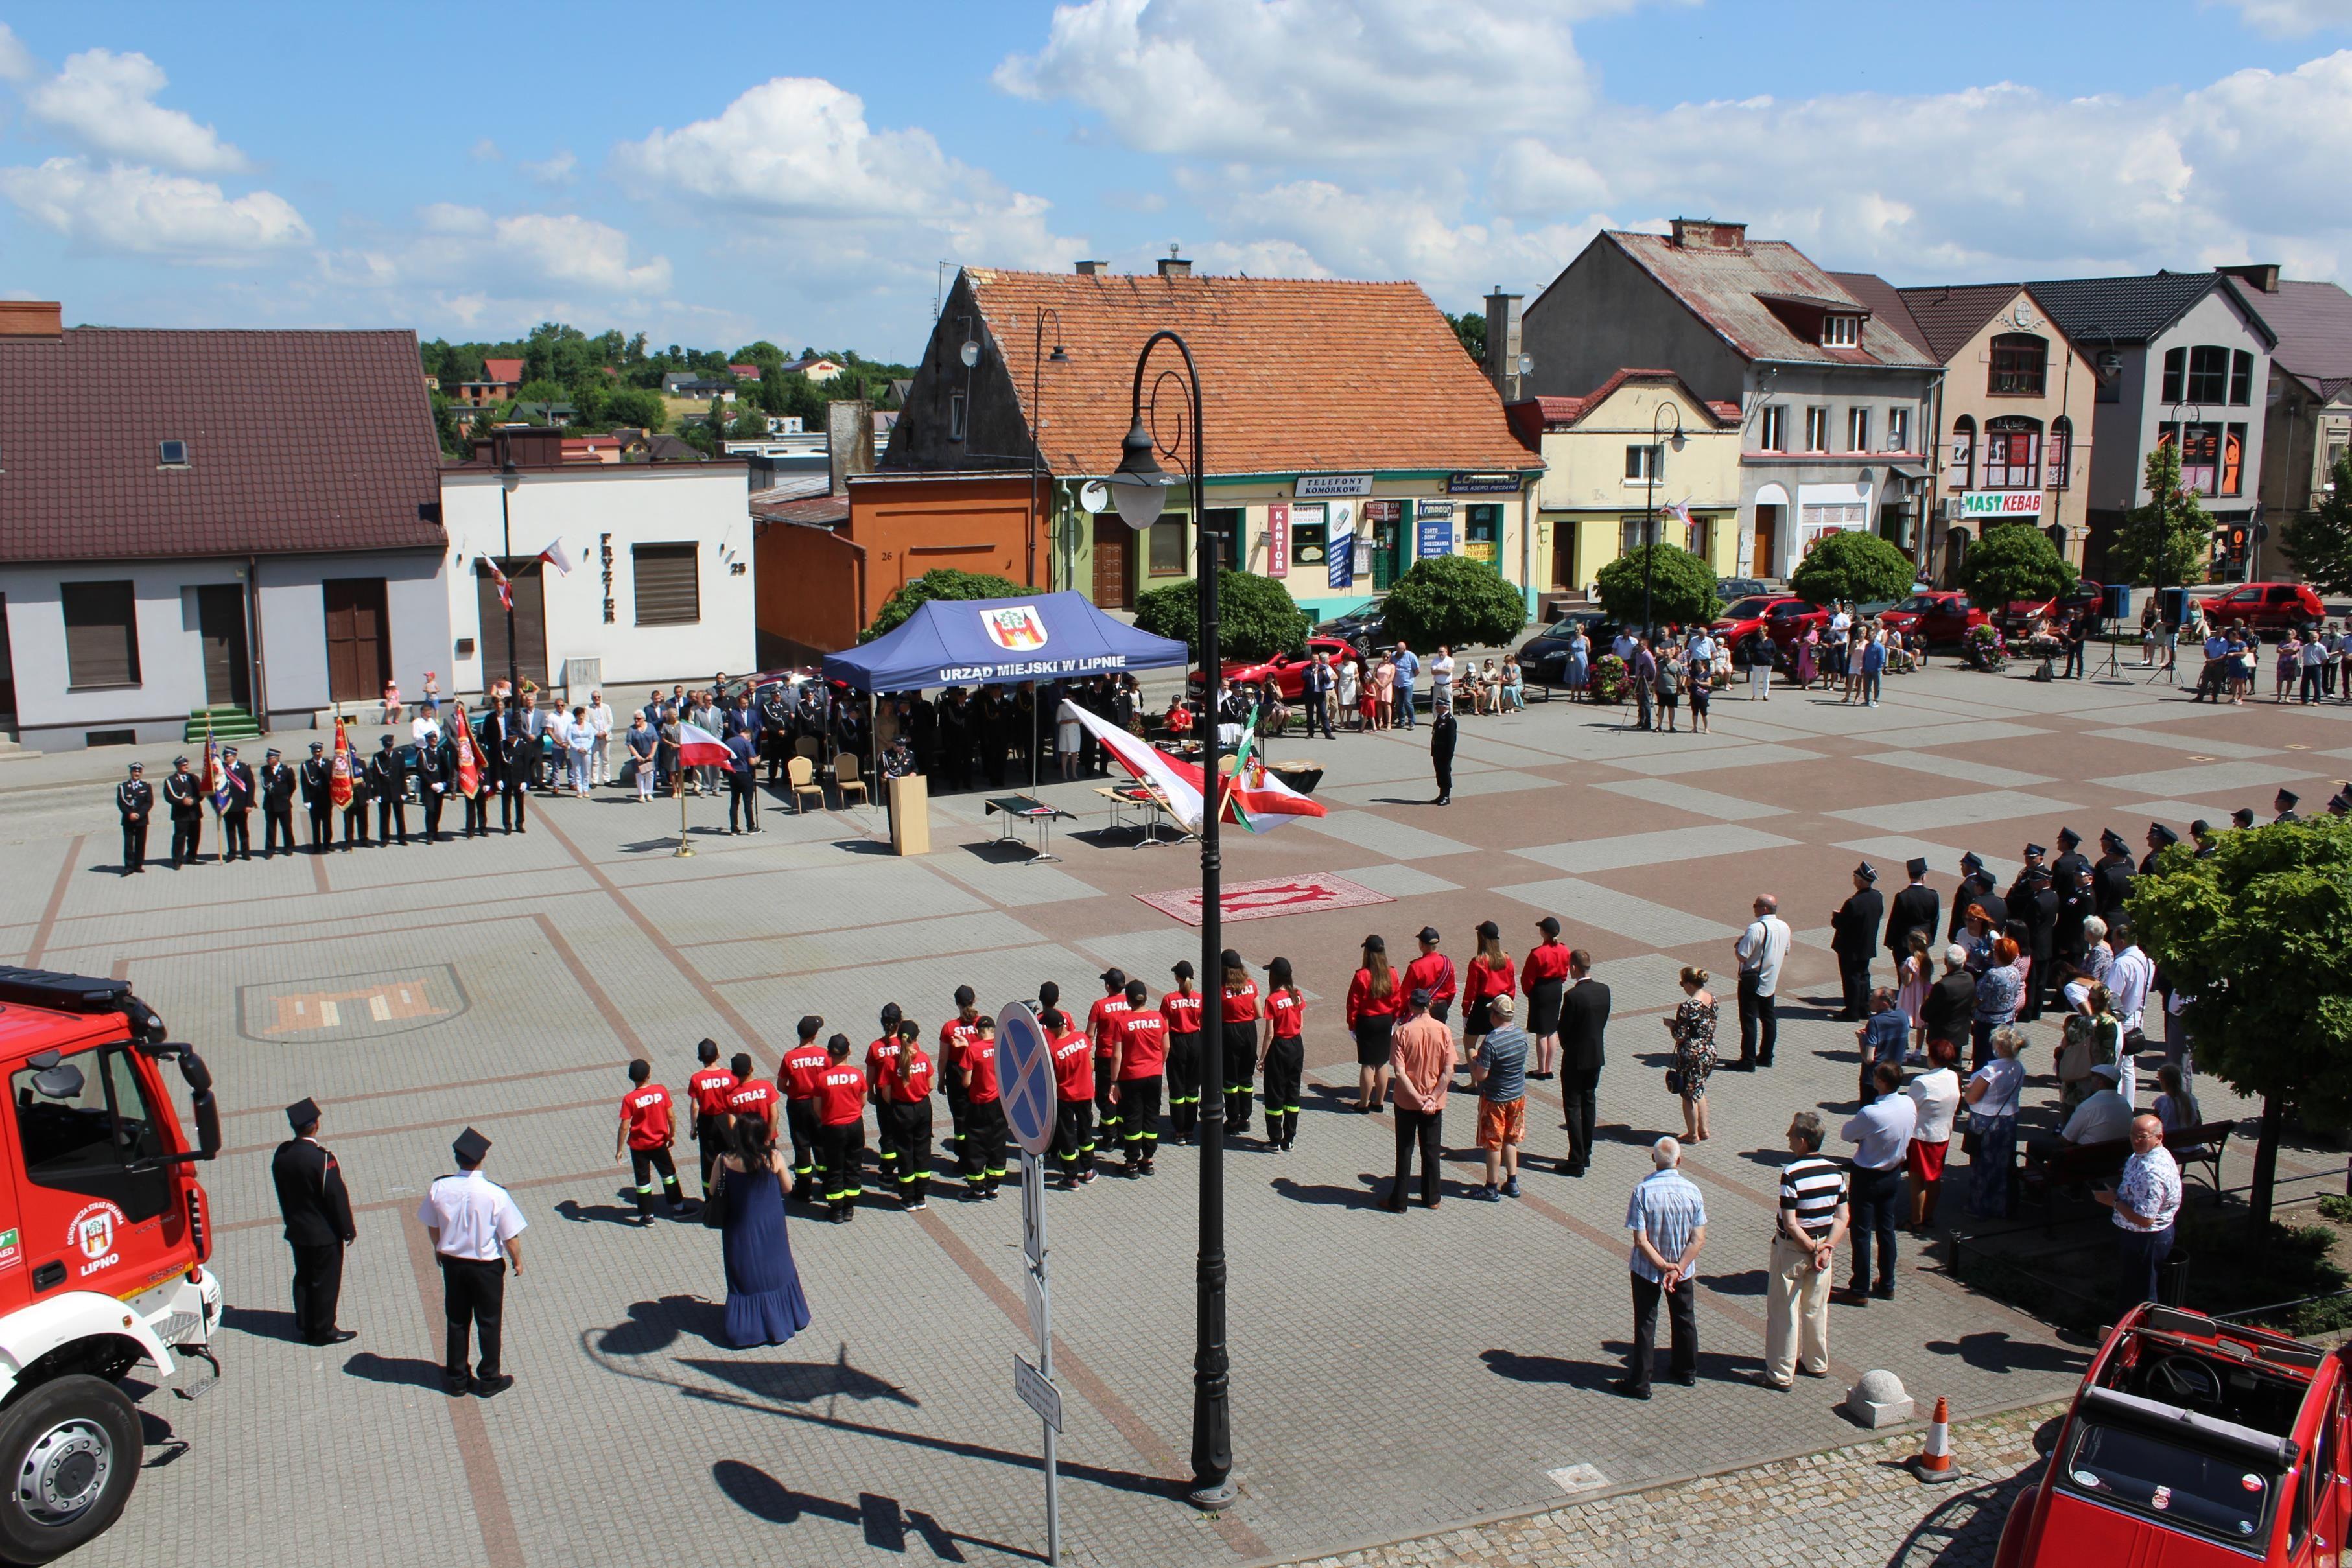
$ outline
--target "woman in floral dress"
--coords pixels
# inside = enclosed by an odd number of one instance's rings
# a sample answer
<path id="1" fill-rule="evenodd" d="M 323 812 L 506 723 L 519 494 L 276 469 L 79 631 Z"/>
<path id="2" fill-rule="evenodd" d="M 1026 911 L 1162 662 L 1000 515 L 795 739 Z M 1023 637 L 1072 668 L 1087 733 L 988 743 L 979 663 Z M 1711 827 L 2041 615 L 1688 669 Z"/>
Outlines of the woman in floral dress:
<path id="1" fill-rule="evenodd" d="M 1717 1062 L 1715 1038 L 1717 1017 L 1717 1000 L 1706 988 L 1707 971 L 1697 967 L 1684 967 L 1679 979 L 1686 998 L 1664 1024 L 1673 1040 L 1679 1093 L 1685 1122 L 1685 1142 L 1703 1142 L 1709 1136 L 1706 1085 Z"/>

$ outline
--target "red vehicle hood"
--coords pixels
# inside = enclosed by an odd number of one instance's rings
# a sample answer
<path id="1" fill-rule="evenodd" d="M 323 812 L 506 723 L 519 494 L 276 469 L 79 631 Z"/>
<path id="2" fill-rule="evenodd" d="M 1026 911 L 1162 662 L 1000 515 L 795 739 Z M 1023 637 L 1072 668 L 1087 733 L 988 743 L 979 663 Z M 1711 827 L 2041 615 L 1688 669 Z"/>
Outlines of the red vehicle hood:
<path id="1" fill-rule="evenodd" d="M 2047 1493 L 2047 1509 L 2031 1562 L 2034 1568 L 2072 1568 L 2089 1563 L 2122 1563 L 2139 1568 L 2245 1568 L 2249 1563 L 2265 1561 L 2200 1536 L 2167 1530 L 2135 1516 L 2095 1505 L 2054 1487 Z"/>

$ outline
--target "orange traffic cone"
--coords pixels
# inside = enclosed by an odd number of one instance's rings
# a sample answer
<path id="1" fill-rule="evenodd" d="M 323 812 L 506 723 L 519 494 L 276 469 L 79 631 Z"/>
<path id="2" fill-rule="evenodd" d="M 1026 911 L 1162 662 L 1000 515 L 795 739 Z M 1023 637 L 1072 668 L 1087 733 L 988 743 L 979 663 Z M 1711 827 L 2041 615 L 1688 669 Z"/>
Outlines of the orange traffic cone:
<path id="1" fill-rule="evenodd" d="M 1924 1483 L 1948 1483 L 1958 1479 L 1951 1457 L 1947 1398 L 1938 1396 L 1928 1427 L 1923 1450 L 1914 1458 L 1913 1467 L 1917 1479 Z"/>

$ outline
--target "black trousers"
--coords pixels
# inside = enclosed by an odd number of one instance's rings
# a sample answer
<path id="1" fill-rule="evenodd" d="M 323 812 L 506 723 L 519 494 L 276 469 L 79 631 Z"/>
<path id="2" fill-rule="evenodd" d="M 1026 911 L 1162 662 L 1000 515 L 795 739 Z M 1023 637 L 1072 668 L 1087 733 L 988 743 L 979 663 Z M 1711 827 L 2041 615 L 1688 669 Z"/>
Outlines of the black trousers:
<path id="1" fill-rule="evenodd" d="M 488 831 L 488 816 L 490 791 L 487 789 L 479 789 L 475 795 L 467 798 L 465 803 L 465 835 L 470 838 L 479 833 L 486 837 Z"/>
<path id="2" fill-rule="evenodd" d="M 969 1103 L 966 1128 L 959 1151 L 961 1169 L 970 1191 L 993 1193 L 1005 1175 L 1007 1129 L 1002 1100 Z"/>
<path id="3" fill-rule="evenodd" d="M 286 852 L 291 853 L 295 848 L 290 805 L 281 808 L 265 808 L 265 856 L 275 856 L 281 841 Z"/>
<path id="4" fill-rule="evenodd" d="M 126 822 L 121 825 L 122 841 L 122 867 L 126 873 L 141 869 L 145 859 L 148 831 L 148 821 L 142 821 L 136 823 Z"/>
<path id="5" fill-rule="evenodd" d="M 817 1173 L 816 1158 L 820 1139 L 819 1124 L 815 1103 L 812 1099 L 787 1099 L 785 1105 L 785 1122 L 793 1150 L 791 1169 L 793 1176 L 795 1196 L 806 1199 Z"/>
<path id="6" fill-rule="evenodd" d="M 404 799 L 398 797 L 383 797 L 377 800 L 378 841 L 392 842 L 396 831 L 398 843 L 404 846 L 407 843 Z"/>
<path id="7" fill-rule="evenodd" d="M 505 781 L 500 789 L 500 810 L 502 829 L 507 831 L 527 831 L 528 793 L 520 778 Z"/>
<path id="8" fill-rule="evenodd" d="M 1255 1077 L 1257 1025 L 1255 1020 L 1228 1021 L 1223 1026 L 1223 1065 L 1225 1101 L 1225 1135 L 1229 1138 L 1247 1133 L 1250 1122 Z"/>
<path id="9" fill-rule="evenodd" d="M 469 1335 L 478 1335 L 479 1355 L 472 1372 L 478 1379 L 488 1380 L 499 1375 L 503 1293 L 507 1265 L 505 1260 L 479 1260 L 459 1259 L 446 1254 L 438 1255 L 444 1279 L 446 1329 L 445 1375 L 453 1379 L 467 1378 Z"/>
<path id="10" fill-rule="evenodd" d="M 201 842 L 201 818 L 185 819 L 175 816 L 173 820 L 172 862 L 175 869 L 184 862 L 193 862 L 197 859 Z"/>
<path id="11" fill-rule="evenodd" d="M 364 845 L 369 842 L 367 828 L 366 808 L 363 801 L 353 805 L 342 811 L 342 842 L 346 851 L 355 843 Z"/>
<path id="12" fill-rule="evenodd" d="M 1068 1179 L 1095 1170 L 1096 1144 L 1093 1130 L 1093 1105 L 1090 1100 L 1057 1100 L 1055 1134 L 1052 1148 L 1058 1174 Z"/>
<path id="13" fill-rule="evenodd" d="M 943 1082 L 942 1092 L 950 1109 L 951 1129 L 950 1141 L 960 1156 L 969 1120 L 969 1100 L 961 1091 Z M 943 1080 L 952 1080 L 953 1071 L 942 1066 L 939 1076 Z"/>
<path id="14" fill-rule="evenodd" d="M 1107 1145 L 1119 1142 L 1121 1122 L 1120 1108 L 1110 1097 L 1115 1061 L 1113 1057 L 1097 1054 L 1094 1060 L 1096 1119 L 1099 1141 Z"/>
<path id="15" fill-rule="evenodd" d="M 731 832 L 736 827 L 740 812 L 743 829 L 747 831 L 758 831 L 759 797 L 755 779 L 748 768 L 740 774 L 730 773 L 728 777 L 729 788 L 729 825 Z"/>
<path id="16" fill-rule="evenodd" d="M 1837 955 L 1843 998 L 1842 1018 L 1847 1021 L 1859 1021 L 1869 1016 L 1870 956 L 1866 954 L 1857 956 L 1842 953 Z"/>
<path id="17" fill-rule="evenodd" d="M 1169 1035 L 1164 1075 L 1171 1127 L 1179 1142 L 1190 1143 L 1197 1127 L 1201 1097 L 1201 1073 L 1200 1067 L 1201 1030 Z"/>
<path id="18" fill-rule="evenodd" d="M 332 810 L 331 806 L 323 803 L 307 810 L 310 832 L 310 843 L 314 850 L 323 850 L 331 846 L 333 840 Z"/>
<path id="19" fill-rule="evenodd" d="M 1896 1260 L 1896 1229 L 1907 1218 L 1906 1188 L 1900 1165 L 1882 1170 L 1856 1167 L 1852 1171 L 1850 1191 L 1853 1265 L 1852 1282 L 1860 1286 L 1871 1283 L 1874 1238 L 1877 1255 L 1876 1284 L 1885 1291 L 1893 1288 Z"/>
<path id="20" fill-rule="evenodd" d="M 1776 996 L 1758 994 L 1759 977 L 1756 971 L 1741 971 L 1738 983 L 1738 998 L 1741 1040 L 1740 1065 L 1771 1066 L 1777 1040 Z"/>
<path id="21" fill-rule="evenodd" d="M 1433 760 L 1435 786 L 1440 798 L 1450 797 L 1453 779 L 1453 758 L 1449 755 L 1433 753 Z"/>
<path id="22" fill-rule="evenodd" d="M 1298 1036 L 1277 1036 L 1270 1041 L 1264 1062 L 1264 1108 L 1267 1141 L 1288 1148 L 1295 1137 L 1300 1109 L 1299 1099 L 1303 1068 L 1303 1040 Z"/>
<path id="23" fill-rule="evenodd" d="M 713 1171 L 719 1157 L 728 1151 L 727 1118 L 723 1115 L 704 1114 L 697 1117 L 695 1132 L 698 1148 L 702 1192 L 707 1198 L 710 1189 Z"/>
<path id="24" fill-rule="evenodd" d="M 436 792 L 428 787 L 421 800 L 425 840 L 429 844 L 436 841 L 440 831 L 440 821 L 446 800 L 446 792 Z"/>
<path id="25" fill-rule="evenodd" d="M 252 858 L 249 833 L 249 810 L 223 813 L 220 820 L 223 838 L 223 861 Z"/>
<path id="26" fill-rule="evenodd" d="M 862 1120 L 845 1124 L 823 1124 L 818 1128 L 818 1148 L 822 1163 L 820 1181 L 823 1199 L 837 1212 L 850 1207 L 863 1193 L 862 1176 L 864 1132 Z"/>
<path id="27" fill-rule="evenodd" d="M 630 1155 L 635 1181 L 635 1202 L 641 1218 L 649 1218 L 653 1210 L 654 1190 L 653 1177 L 657 1173 L 661 1177 L 665 1197 L 674 1207 L 684 1201 L 671 1151 L 667 1146 L 656 1146 L 649 1149 L 630 1149 Z"/>
<path id="28" fill-rule="evenodd" d="M 1668 1312 L 1670 1340 L 1669 1374 L 1677 1378 L 1696 1374 L 1697 1349 L 1695 1280 L 1686 1277 L 1670 1292 L 1637 1273 L 1630 1273 L 1634 1317 L 1633 1342 L 1628 1363 L 1628 1380 L 1637 1390 L 1646 1392 L 1651 1386 L 1655 1350 L 1656 1318 L 1662 1296 Z"/>
<path id="29" fill-rule="evenodd" d="M 1568 1168 L 1580 1173 L 1589 1167 L 1594 1139 L 1597 1107 L 1597 1087 L 1601 1069 L 1570 1069 L 1563 1066 L 1560 1077 L 1569 1144 Z"/>
<path id="30" fill-rule="evenodd" d="M 1121 1113 L 1122 1142 L 1130 1163 L 1148 1163 L 1155 1156 L 1159 1139 L 1158 1123 L 1162 1090 L 1161 1077 L 1154 1075 L 1120 1080 L 1117 1085 Z"/>
<path id="31" fill-rule="evenodd" d="M 1402 1207 L 1412 1170 L 1414 1149 L 1418 1145 L 1421 1161 L 1420 1198 L 1424 1205 L 1434 1205 L 1439 1199 L 1443 1110 L 1410 1110 L 1398 1103 L 1394 1108 L 1396 1160 L 1394 1177 L 1388 1202 Z"/>
<path id="32" fill-rule="evenodd" d="M 307 1340 L 315 1340 L 335 1329 L 345 1249 L 340 1242 L 322 1245 L 289 1245 L 293 1257 L 292 1297 L 297 1334 Z"/>
<path id="33" fill-rule="evenodd" d="M 877 1136 L 883 1176 L 902 1203 L 910 1204 L 926 1199 L 932 1173 L 931 1147 L 933 1115 L 929 1096 L 912 1103 L 879 1102 L 877 1106 Z"/>

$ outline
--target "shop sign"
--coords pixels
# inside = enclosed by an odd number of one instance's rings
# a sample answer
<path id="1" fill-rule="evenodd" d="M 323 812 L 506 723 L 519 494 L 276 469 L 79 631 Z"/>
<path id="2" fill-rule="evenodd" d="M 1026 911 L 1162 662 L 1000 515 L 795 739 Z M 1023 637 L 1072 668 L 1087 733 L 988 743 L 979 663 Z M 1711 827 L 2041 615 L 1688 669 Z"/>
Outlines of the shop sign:
<path id="1" fill-rule="evenodd" d="M 1363 520 L 1372 523 L 1392 523 L 1400 520 L 1402 516 L 1402 503 L 1393 499 L 1367 500 L 1360 509 Z"/>
<path id="2" fill-rule="evenodd" d="M 1449 494 L 1515 494 L 1521 488 L 1521 478 L 1517 474 L 1497 473 L 1454 473 L 1449 476 L 1447 489 Z"/>
<path id="3" fill-rule="evenodd" d="M 1418 542 L 1416 554 L 1419 559 L 1430 559 L 1453 553 L 1453 527 L 1449 517 L 1429 516 L 1426 507 L 1418 509 L 1416 517 Z"/>
<path id="4" fill-rule="evenodd" d="M 2032 517 L 2042 515 L 2045 495 L 2039 489 L 2027 490 L 1965 492 L 1961 497 L 1963 515 L 1971 517 Z"/>
<path id="5" fill-rule="evenodd" d="M 1440 519 L 1450 524 L 1455 515 L 1455 503 L 1445 500 L 1422 500 L 1415 503 L 1415 517 L 1418 521 L 1424 522 Z"/>
<path id="6" fill-rule="evenodd" d="M 1270 578 L 1286 577 L 1289 562 L 1290 537 L 1290 507 L 1286 504 L 1275 503 L 1268 506 L 1266 528 L 1266 573 Z"/>
<path id="7" fill-rule="evenodd" d="M 1361 497 L 1370 496 L 1372 481 L 1370 475 L 1306 475 L 1297 477 L 1294 492 L 1297 498 Z"/>

